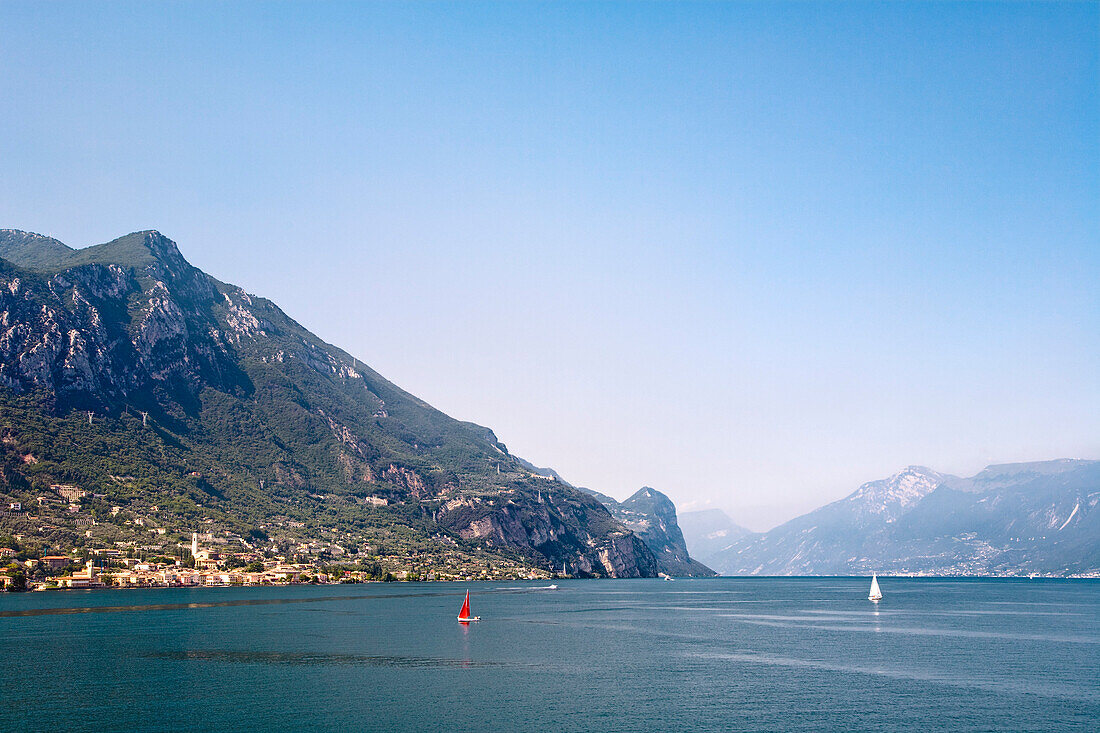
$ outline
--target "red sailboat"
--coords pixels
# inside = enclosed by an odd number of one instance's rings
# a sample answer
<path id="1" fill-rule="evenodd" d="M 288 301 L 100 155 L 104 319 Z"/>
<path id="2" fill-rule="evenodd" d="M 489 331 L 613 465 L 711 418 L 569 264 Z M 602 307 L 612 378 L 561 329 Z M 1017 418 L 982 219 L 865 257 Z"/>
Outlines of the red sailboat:
<path id="1" fill-rule="evenodd" d="M 459 615 L 457 618 L 459 622 L 466 623 L 480 621 L 480 616 L 470 616 L 470 595 L 468 589 Z"/>

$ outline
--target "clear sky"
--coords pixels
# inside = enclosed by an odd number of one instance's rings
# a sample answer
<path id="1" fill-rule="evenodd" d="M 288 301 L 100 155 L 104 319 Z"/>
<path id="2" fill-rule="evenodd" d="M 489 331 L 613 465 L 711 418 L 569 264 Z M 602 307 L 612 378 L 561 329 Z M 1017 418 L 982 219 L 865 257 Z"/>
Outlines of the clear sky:
<path id="1" fill-rule="evenodd" d="M 1100 3 L 370 4 L 22 3 L 0 2 L 0 225 L 47 233 L 77 247 L 152 227 L 176 240 L 193 265 L 276 301 L 301 323 L 455 417 L 487 424 L 519 455 L 559 470 L 568 480 L 623 498 L 644 484 L 660 488 L 684 507 L 716 506 L 753 528 L 765 528 L 913 463 L 969 475 L 990 462 L 1100 456 Z"/>

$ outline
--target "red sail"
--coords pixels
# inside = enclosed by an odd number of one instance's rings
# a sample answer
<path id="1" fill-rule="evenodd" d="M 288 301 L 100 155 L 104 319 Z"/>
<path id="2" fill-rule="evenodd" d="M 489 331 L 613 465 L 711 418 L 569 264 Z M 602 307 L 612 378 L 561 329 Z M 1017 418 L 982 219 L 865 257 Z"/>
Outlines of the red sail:
<path id="1" fill-rule="evenodd" d="M 467 591 L 464 602 L 460 611 L 459 618 L 470 618 L 470 610 L 469 591 Z"/>

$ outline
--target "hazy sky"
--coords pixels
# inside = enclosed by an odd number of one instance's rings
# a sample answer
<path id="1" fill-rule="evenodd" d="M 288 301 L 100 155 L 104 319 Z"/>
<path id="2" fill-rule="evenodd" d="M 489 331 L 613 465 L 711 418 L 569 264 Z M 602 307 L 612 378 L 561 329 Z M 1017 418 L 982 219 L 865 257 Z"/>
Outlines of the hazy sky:
<path id="1" fill-rule="evenodd" d="M 515 453 L 620 499 L 647 483 L 685 507 L 717 506 L 753 528 L 765 528 L 914 462 L 968 475 L 990 462 L 1100 456 L 1100 3 L 691 4 L 54 4 L 1 2 L 0 9 L 0 226 L 43 232 L 78 247 L 152 227 L 174 239 L 195 266 L 274 300 L 306 326 L 451 415 L 490 426 Z"/>

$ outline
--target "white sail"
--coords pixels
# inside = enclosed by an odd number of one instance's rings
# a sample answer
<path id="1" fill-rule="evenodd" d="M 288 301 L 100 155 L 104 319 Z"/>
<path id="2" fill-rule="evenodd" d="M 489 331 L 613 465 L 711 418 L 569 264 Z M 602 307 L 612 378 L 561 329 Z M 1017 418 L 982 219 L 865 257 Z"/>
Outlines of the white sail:
<path id="1" fill-rule="evenodd" d="M 877 574 L 873 574 L 868 600 L 877 601 L 883 598 L 877 579 Z"/>

